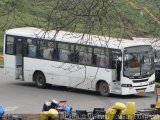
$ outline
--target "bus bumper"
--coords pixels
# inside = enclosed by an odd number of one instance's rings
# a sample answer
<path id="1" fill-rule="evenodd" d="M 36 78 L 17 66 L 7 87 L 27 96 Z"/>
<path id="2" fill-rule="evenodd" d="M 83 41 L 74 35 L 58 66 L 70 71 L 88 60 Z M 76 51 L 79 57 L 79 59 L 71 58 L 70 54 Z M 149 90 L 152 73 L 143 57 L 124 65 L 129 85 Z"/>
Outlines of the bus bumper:
<path id="1" fill-rule="evenodd" d="M 150 92 L 154 92 L 155 90 L 155 84 L 151 84 L 153 85 L 149 85 L 144 87 L 122 87 L 122 95 L 126 95 L 135 94 L 142 94 Z"/>

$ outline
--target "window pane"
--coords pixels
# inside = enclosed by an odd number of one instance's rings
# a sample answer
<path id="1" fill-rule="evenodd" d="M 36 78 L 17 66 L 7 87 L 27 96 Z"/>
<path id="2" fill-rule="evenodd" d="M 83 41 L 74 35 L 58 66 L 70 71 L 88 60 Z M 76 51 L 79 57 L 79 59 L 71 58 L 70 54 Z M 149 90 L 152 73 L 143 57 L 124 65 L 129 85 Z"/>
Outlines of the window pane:
<path id="1" fill-rule="evenodd" d="M 92 48 L 90 47 L 88 47 L 88 53 L 92 53 Z"/>
<path id="2" fill-rule="evenodd" d="M 105 49 L 103 48 L 94 48 L 94 53 L 97 54 L 104 54 L 105 53 Z"/>
<path id="3" fill-rule="evenodd" d="M 77 47 L 76 45 L 76 51 L 81 52 L 86 52 L 87 51 L 87 47 L 78 45 Z"/>
<path id="4" fill-rule="evenodd" d="M 14 52 L 14 37 L 7 36 L 6 47 L 6 53 L 11 54 L 15 53 Z"/>
<path id="5" fill-rule="evenodd" d="M 97 55 L 97 66 L 102 67 L 108 68 L 109 66 L 109 57 L 104 55 Z"/>
<path id="6" fill-rule="evenodd" d="M 94 48 L 94 53 L 96 54 L 100 54 L 100 49 L 98 48 Z"/>
<path id="7" fill-rule="evenodd" d="M 70 51 L 69 50 L 61 49 L 60 50 L 60 59 L 59 57 L 60 61 L 63 61 L 68 62 L 69 60 Z"/>
<path id="8" fill-rule="evenodd" d="M 69 49 L 69 45 L 68 44 L 60 43 L 58 45 L 59 50 L 60 49 L 67 49 L 68 50 Z"/>
<path id="9" fill-rule="evenodd" d="M 69 62 L 70 51 L 69 50 L 69 45 L 64 43 L 59 43 L 58 46 L 59 52 L 60 50 L 59 55 L 59 60 L 62 61 Z"/>
<path id="10" fill-rule="evenodd" d="M 40 47 L 39 51 L 41 59 L 42 58 L 49 59 L 53 59 L 53 54 L 54 46 L 54 42 L 52 41 L 48 41 L 42 40 L 44 41 L 40 41 Z"/>
<path id="11" fill-rule="evenodd" d="M 88 48 L 86 46 L 78 46 L 76 47 L 77 51 L 79 51 L 79 63 L 84 65 L 91 65 L 92 64 L 92 53 L 91 53 L 92 52 L 92 49 L 91 48 Z M 90 51 L 88 52 L 88 51 Z M 89 53 L 90 52 L 90 53 Z"/>
<path id="12" fill-rule="evenodd" d="M 54 48 L 54 42 L 52 41 L 48 41 L 47 45 L 48 45 L 49 48 Z"/>
<path id="13" fill-rule="evenodd" d="M 22 54 L 22 39 L 18 39 L 18 41 L 16 41 L 16 54 Z"/>
<path id="14" fill-rule="evenodd" d="M 82 64 L 87 65 L 91 65 L 92 63 L 92 54 L 90 53 L 83 52 L 79 52 L 79 63 Z"/>
<path id="15" fill-rule="evenodd" d="M 70 45 L 71 52 L 72 51 L 74 51 L 74 45 Z"/>
<path id="16" fill-rule="evenodd" d="M 31 57 L 36 57 L 37 55 L 37 50 L 36 41 L 31 39 L 27 39 L 28 49 L 28 56 Z"/>
<path id="17" fill-rule="evenodd" d="M 94 48 L 94 51 L 92 59 L 94 60 L 92 60 L 93 64 L 94 65 L 100 67 L 110 68 L 109 67 L 109 53 L 108 49 L 102 48 Z"/>

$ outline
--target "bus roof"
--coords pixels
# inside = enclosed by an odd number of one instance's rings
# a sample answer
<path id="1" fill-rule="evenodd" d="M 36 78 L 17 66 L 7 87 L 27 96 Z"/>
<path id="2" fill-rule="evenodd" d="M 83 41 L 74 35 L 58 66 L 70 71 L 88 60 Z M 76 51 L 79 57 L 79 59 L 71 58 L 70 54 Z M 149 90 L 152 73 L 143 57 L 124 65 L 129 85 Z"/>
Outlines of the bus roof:
<path id="1" fill-rule="evenodd" d="M 132 38 L 136 41 L 138 41 L 143 42 L 143 43 L 152 45 L 153 48 L 157 50 L 160 50 L 160 38 Z"/>
<path id="2" fill-rule="evenodd" d="M 128 47 L 140 45 L 151 45 L 151 43 L 149 42 L 144 42 L 144 40 L 136 38 L 135 38 L 132 40 L 113 38 L 104 36 L 92 35 L 72 32 L 62 31 L 56 32 L 55 30 L 47 31 L 47 32 L 44 30 L 39 28 L 31 27 L 24 27 L 20 28 L 17 28 L 6 30 L 5 34 L 8 35 L 19 36 L 33 38 L 38 38 L 52 40 L 61 41 L 63 42 L 76 43 L 88 45 L 98 46 L 111 48 L 118 49 L 122 49 L 126 47 Z"/>

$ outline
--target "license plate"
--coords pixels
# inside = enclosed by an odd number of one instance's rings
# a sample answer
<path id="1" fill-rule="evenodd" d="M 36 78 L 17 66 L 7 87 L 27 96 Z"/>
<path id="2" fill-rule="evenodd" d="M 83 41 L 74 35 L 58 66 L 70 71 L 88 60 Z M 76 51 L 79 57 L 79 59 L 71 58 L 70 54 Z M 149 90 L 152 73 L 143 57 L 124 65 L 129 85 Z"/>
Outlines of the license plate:
<path id="1" fill-rule="evenodd" d="M 144 92 L 144 90 L 137 90 L 138 93 L 143 94 Z"/>

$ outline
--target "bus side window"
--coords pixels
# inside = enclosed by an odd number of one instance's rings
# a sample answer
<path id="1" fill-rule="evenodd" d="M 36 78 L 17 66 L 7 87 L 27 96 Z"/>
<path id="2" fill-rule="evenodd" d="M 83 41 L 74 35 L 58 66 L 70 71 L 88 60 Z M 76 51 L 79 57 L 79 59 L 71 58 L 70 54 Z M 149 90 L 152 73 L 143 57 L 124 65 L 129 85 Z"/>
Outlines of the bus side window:
<path id="1" fill-rule="evenodd" d="M 60 50 L 57 48 L 56 47 L 53 51 L 53 55 L 52 55 L 54 60 L 59 60 L 60 59 L 59 55 L 60 57 Z"/>
<path id="2" fill-rule="evenodd" d="M 87 65 L 91 65 L 92 63 L 92 54 L 91 53 L 87 53 Z"/>
<path id="3" fill-rule="evenodd" d="M 103 67 L 108 68 L 109 66 L 109 53 L 107 49 L 103 48 L 94 48 L 93 59 L 92 57 L 93 61 L 92 60 L 93 64 L 94 65 L 95 65 L 99 67 Z"/>
<path id="4" fill-rule="evenodd" d="M 101 48 L 94 48 L 93 53 L 93 65 L 98 66 L 100 65 L 101 53 Z"/>
<path id="5" fill-rule="evenodd" d="M 29 45 L 28 48 L 28 56 L 31 57 L 35 57 L 36 55 L 36 51 L 37 47 L 33 45 Z"/>
<path id="6" fill-rule="evenodd" d="M 78 57 L 77 55 L 78 59 L 77 57 L 78 61 L 76 62 L 80 62 L 79 63 L 84 65 L 88 64 L 87 61 L 87 56 L 88 58 L 87 54 L 88 56 L 87 51 L 87 47 L 82 45 L 83 46 L 76 46 L 76 50 L 78 53 Z"/>
<path id="7" fill-rule="evenodd" d="M 36 41 L 34 41 L 31 39 L 27 39 L 28 51 L 28 57 L 36 57 L 37 55 L 37 50 Z"/>
<path id="8" fill-rule="evenodd" d="M 44 49 L 43 52 L 43 58 L 48 59 L 52 59 L 53 52 L 53 48 L 46 48 L 48 49 Z"/>
<path id="9" fill-rule="evenodd" d="M 97 64 L 97 55 L 93 54 L 92 57 L 92 64 L 95 65 Z"/>
<path id="10" fill-rule="evenodd" d="M 39 57 L 42 58 L 52 60 L 53 58 L 54 44 L 54 42 L 52 41 L 47 41 L 43 40 L 45 41 L 40 41 L 39 46 L 40 44 L 39 51 Z"/>
<path id="11" fill-rule="evenodd" d="M 108 68 L 109 66 L 107 58 L 105 55 L 100 55 L 99 60 L 99 66 L 102 67 Z"/>
<path id="12" fill-rule="evenodd" d="M 121 65 L 122 61 L 121 58 L 122 60 L 120 53 L 112 53 L 112 58 L 111 56 L 112 60 L 112 69 L 117 69 L 121 70 Z M 127 64 L 126 62 L 125 64 Z"/>
<path id="13" fill-rule="evenodd" d="M 6 53 L 9 54 L 14 54 L 14 47 L 15 49 L 14 44 L 14 37 L 8 36 L 7 36 L 6 43 Z"/>
<path id="14" fill-rule="evenodd" d="M 112 58 L 111 56 L 112 60 L 112 66 L 111 64 L 112 68 L 112 69 L 116 69 L 117 65 L 116 67 L 117 61 L 117 54 L 113 53 L 112 54 Z"/>
<path id="15" fill-rule="evenodd" d="M 70 48 L 70 52 L 69 59 L 70 57 L 70 62 L 74 63 L 78 63 L 79 61 L 79 51 L 75 49 L 74 50 L 75 46 L 73 45 L 71 45 Z M 77 46 L 76 45 L 76 47 L 77 47 Z"/>
<path id="16" fill-rule="evenodd" d="M 80 52 L 79 55 L 79 63 L 82 64 L 87 65 L 91 65 L 91 61 L 92 55 L 93 54 L 89 53 Z"/>
<path id="17" fill-rule="evenodd" d="M 69 57 L 70 53 L 69 49 L 69 45 L 65 43 L 60 43 L 59 42 L 57 51 L 60 51 L 57 53 L 59 53 L 58 57 L 59 55 L 59 59 L 60 61 L 69 62 Z"/>
<path id="18" fill-rule="evenodd" d="M 74 53 L 72 51 L 70 54 L 70 62 L 74 62 Z"/>
<path id="19" fill-rule="evenodd" d="M 74 62 L 78 63 L 79 61 L 79 52 L 77 51 L 73 52 L 71 52 L 70 55 L 70 62 L 76 63 Z"/>
<path id="20" fill-rule="evenodd" d="M 97 66 L 101 66 L 101 55 L 97 54 L 97 59 L 96 64 Z"/>
<path id="21" fill-rule="evenodd" d="M 75 56 L 74 61 L 74 62 L 78 63 L 79 61 L 79 51 L 75 51 L 74 56 Z"/>
<path id="22" fill-rule="evenodd" d="M 86 64 L 86 54 L 83 52 L 79 52 L 79 63 L 82 64 Z"/>
<path id="23" fill-rule="evenodd" d="M 59 57 L 60 61 L 67 61 L 65 62 L 69 61 L 69 53 L 71 53 L 67 50 L 65 50 L 61 49 L 60 52 L 60 56 Z"/>
<path id="24" fill-rule="evenodd" d="M 112 69 L 116 69 L 116 61 L 114 60 L 112 60 Z"/>

